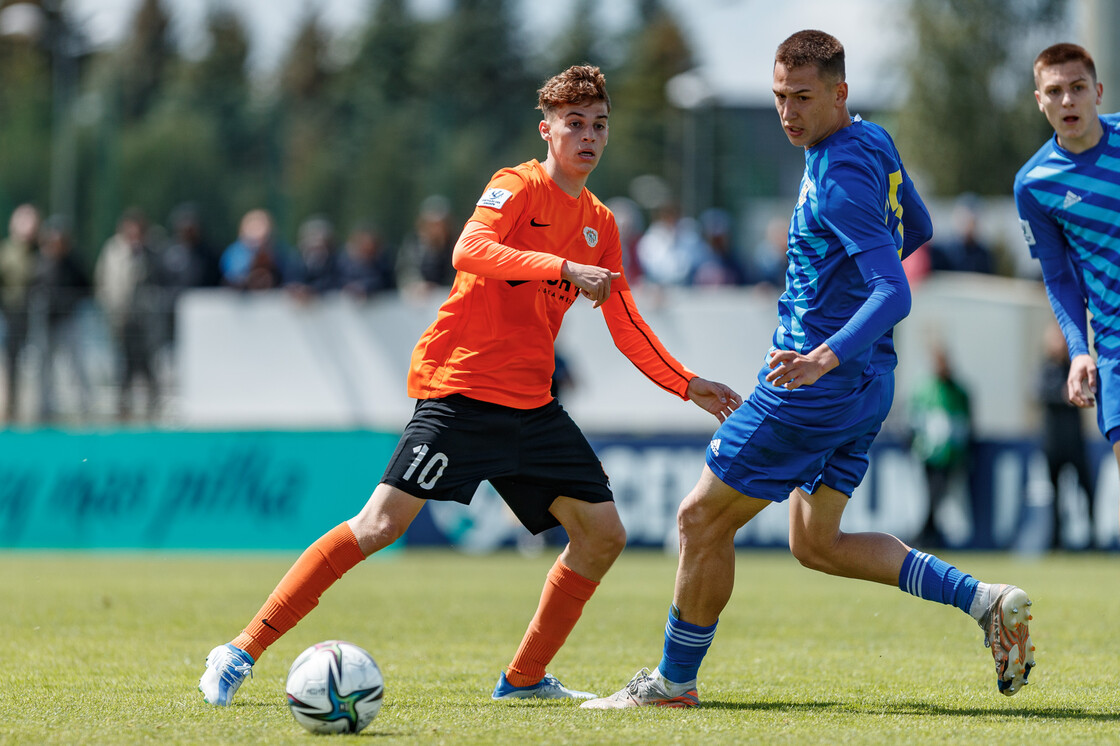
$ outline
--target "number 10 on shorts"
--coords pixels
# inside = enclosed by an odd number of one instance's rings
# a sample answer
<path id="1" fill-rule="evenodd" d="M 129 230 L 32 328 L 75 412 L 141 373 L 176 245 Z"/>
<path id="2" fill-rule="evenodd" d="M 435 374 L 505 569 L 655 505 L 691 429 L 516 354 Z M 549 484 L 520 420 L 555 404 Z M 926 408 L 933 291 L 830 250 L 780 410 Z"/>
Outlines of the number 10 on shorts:
<path id="1" fill-rule="evenodd" d="M 417 485 L 426 490 L 432 489 L 443 473 L 448 463 L 448 457 L 441 452 L 435 453 L 425 462 L 429 449 L 428 444 L 413 447 L 414 458 L 403 476 L 404 481 L 410 480 L 418 468 L 424 464 L 416 480 Z"/>

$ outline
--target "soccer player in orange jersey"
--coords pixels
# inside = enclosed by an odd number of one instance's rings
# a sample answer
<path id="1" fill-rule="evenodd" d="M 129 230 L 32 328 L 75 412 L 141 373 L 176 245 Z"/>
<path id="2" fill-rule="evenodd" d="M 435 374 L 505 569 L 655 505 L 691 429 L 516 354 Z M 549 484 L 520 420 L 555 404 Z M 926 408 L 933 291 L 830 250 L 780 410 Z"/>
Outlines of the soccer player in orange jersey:
<path id="1" fill-rule="evenodd" d="M 379 484 L 361 512 L 315 541 L 298 559 L 239 637 L 210 651 L 199 686 L 207 703 L 227 706 L 260 654 L 315 607 L 321 594 L 354 565 L 400 538 L 428 499 L 469 503 L 480 481 L 487 479 L 532 533 L 563 525 L 569 540 L 547 576 L 539 606 L 511 663 L 500 675 L 492 699 L 594 697 L 565 687 L 545 670 L 580 617 L 583 608 L 627 541 L 603 468 L 581 431 L 550 393 L 555 339 L 565 313 L 582 294 L 601 309 L 616 346 L 656 385 L 707 410 L 722 422 L 743 400 L 725 385 L 698 377 L 669 354 L 639 314 L 623 274 L 619 234 L 613 215 L 584 185 L 607 145 L 610 102 L 602 73 L 594 66 L 574 66 L 548 80 L 538 92 L 543 119 L 538 130 L 548 149 L 544 163 L 533 160 L 493 175 L 453 250 L 457 275 L 450 295 L 415 348 L 408 377 L 408 393 L 419 401 Z"/>

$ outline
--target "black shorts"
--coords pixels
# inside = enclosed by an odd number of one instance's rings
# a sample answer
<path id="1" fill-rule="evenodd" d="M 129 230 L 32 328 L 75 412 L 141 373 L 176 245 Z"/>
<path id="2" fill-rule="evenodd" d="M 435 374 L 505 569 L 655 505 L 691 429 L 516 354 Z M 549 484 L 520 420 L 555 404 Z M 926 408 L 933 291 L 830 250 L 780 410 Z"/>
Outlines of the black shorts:
<path id="1" fill-rule="evenodd" d="M 457 394 L 440 399 L 418 400 L 413 416 L 406 427 L 381 481 L 416 497 L 469 504 L 481 480 L 488 480 L 526 528 L 536 535 L 560 524 L 549 510 L 556 497 L 565 496 L 591 503 L 613 501 L 610 484 L 599 460 L 580 429 L 556 400 L 539 408 L 522 410 L 475 400 Z"/>

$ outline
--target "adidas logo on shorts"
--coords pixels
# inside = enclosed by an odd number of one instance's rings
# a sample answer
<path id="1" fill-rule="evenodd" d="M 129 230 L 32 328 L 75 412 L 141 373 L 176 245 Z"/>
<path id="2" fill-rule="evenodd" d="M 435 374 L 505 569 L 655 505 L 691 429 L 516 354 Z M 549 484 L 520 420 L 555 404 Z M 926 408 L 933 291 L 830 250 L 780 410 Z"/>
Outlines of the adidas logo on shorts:
<path id="1" fill-rule="evenodd" d="M 721 442 L 721 439 L 717 438 L 711 441 L 709 447 L 714 456 L 718 456 Z"/>

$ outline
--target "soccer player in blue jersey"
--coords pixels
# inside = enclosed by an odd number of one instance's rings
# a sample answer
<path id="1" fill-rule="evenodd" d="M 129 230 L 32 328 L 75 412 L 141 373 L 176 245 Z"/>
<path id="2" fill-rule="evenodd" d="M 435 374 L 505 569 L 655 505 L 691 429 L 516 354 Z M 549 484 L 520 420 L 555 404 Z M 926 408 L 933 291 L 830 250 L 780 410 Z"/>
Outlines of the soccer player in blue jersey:
<path id="1" fill-rule="evenodd" d="M 924 599 L 955 605 L 978 621 L 995 658 L 998 690 L 1009 696 L 1022 688 L 1034 663 L 1028 627 L 1030 599 L 1016 586 L 982 583 L 934 556 L 914 550 L 887 533 L 844 533 L 839 526 L 848 500 L 867 470 L 869 448 L 892 404 L 895 362 L 891 330 L 910 310 L 910 292 L 899 257 L 930 239 L 932 228 L 927 211 L 906 172 L 892 140 L 881 127 L 848 115 L 843 46 L 825 32 L 811 30 L 796 33 L 780 44 L 775 57 L 773 94 L 788 141 L 805 149 L 805 171 L 789 231 L 786 288 L 779 301 L 779 323 L 752 395 L 717 430 L 707 451 L 704 472 L 679 509 L 680 558 L 661 660 L 654 672 L 643 669 L 617 694 L 583 703 L 582 707 L 601 709 L 646 706 L 690 707 L 699 704 L 696 681 L 699 667 L 713 639 L 719 615 L 731 598 L 735 565 L 734 534 L 771 503 L 789 501 L 791 551 L 803 565 L 830 574 L 894 585 Z"/>
<path id="2" fill-rule="evenodd" d="M 1067 380 L 1067 396 L 1074 405 L 1083 408 L 1097 407 L 1098 426 L 1109 440 L 1120 464 L 1120 272 L 1116 271 L 1120 263 L 1120 113 L 1098 115 L 1104 85 L 1097 81 L 1094 62 L 1086 50 L 1074 44 L 1062 43 L 1048 47 L 1039 54 L 1033 65 L 1038 106 L 1054 130 L 1054 136 L 1018 171 L 1014 183 L 1014 193 L 1024 235 L 1033 256 L 1039 260 L 1048 297 L 1068 346 L 1071 364 Z M 1091 313 L 1096 362 L 1089 350 L 1087 313 Z"/>

